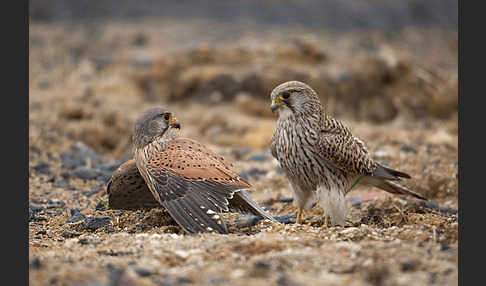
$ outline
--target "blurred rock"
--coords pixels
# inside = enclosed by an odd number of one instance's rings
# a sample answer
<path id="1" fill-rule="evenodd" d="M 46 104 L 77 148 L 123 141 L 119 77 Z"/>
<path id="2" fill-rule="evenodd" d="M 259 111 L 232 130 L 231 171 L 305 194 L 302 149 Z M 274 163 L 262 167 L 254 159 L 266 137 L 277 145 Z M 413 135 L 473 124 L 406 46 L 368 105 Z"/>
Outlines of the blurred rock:
<path id="1" fill-rule="evenodd" d="M 112 218 L 108 216 L 96 216 L 94 217 L 86 217 L 83 224 L 84 228 L 89 230 L 94 231 L 111 223 Z"/>
<path id="2" fill-rule="evenodd" d="M 254 215 L 244 214 L 240 214 L 235 217 L 235 224 L 237 228 L 243 228 L 250 227 L 256 225 L 259 221 L 263 219 L 262 217 Z"/>

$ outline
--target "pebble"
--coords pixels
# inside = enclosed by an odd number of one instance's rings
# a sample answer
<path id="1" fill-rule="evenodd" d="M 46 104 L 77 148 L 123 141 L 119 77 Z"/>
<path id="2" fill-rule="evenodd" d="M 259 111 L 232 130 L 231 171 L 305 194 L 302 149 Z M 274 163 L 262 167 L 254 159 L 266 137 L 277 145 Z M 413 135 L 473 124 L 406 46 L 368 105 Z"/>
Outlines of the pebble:
<path id="1" fill-rule="evenodd" d="M 105 226 L 109 224 L 110 223 L 112 218 L 109 216 L 96 216 L 92 217 L 86 217 L 83 224 L 86 229 L 91 230 L 93 231 L 97 229 Z"/>
<path id="2" fill-rule="evenodd" d="M 50 166 L 49 164 L 44 162 L 41 162 L 32 167 L 32 168 L 39 173 L 48 175 L 51 174 Z"/>
<path id="3" fill-rule="evenodd" d="M 66 188 L 70 187 L 69 183 L 65 178 L 61 178 L 57 180 L 56 179 L 54 183 L 53 182 L 53 187 L 57 188 L 68 189 Z"/>
<path id="4" fill-rule="evenodd" d="M 130 63 L 133 67 L 138 68 L 148 68 L 152 66 L 153 64 L 153 63 L 152 59 L 142 58 L 133 58 Z"/>
<path id="5" fill-rule="evenodd" d="M 74 169 L 81 166 L 86 166 L 88 160 L 91 161 L 92 167 L 96 167 L 101 164 L 101 160 L 94 150 L 90 148 L 82 142 L 76 142 L 71 146 L 69 151 L 65 152 L 60 155 L 62 162 L 62 167 L 69 169 Z"/>
<path id="6" fill-rule="evenodd" d="M 39 89 L 44 90 L 48 89 L 51 85 L 49 81 L 45 80 L 42 80 L 38 82 L 37 85 Z"/>
<path id="7" fill-rule="evenodd" d="M 286 224 L 292 224 L 296 222 L 296 215 L 291 215 L 287 214 L 287 215 L 278 216 L 274 216 L 274 219 L 281 223 Z"/>
<path id="8" fill-rule="evenodd" d="M 251 272 L 251 276 L 258 277 L 266 277 L 271 267 L 270 263 L 264 260 L 258 260 L 253 264 L 253 268 Z"/>
<path id="9" fill-rule="evenodd" d="M 446 243 L 442 243 L 444 244 L 441 244 L 441 248 L 440 249 L 441 251 L 445 251 L 451 249 L 450 245 Z"/>
<path id="10" fill-rule="evenodd" d="M 256 225 L 261 219 L 262 221 L 262 217 L 254 215 L 246 214 L 240 214 L 235 217 L 235 224 L 237 228 L 243 228 L 250 227 Z"/>
<path id="11" fill-rule="evenodd" d="M 145 268 L 137 267 L 136 267 L 133 269 L 135 273 L 141 277 L 147 277 L 152 275 L 153 273 L 153 272 Z"/>
<path id="12" fill-rule="evenodd" d="M 283 168 L 282 168 L 279 166 L 278 166 L 275 171 L 276 171 L 277 174 L 283 174 L 284 173 Z"/>
<path id="13" fill-rule="evenodd" d="M 32 259 L 29 264 L 29 268 L 38 269 L 42 268 L 44 266 L 39 257 L 36 257 Z"/>
<path id="14" fill-rule="evenodd" d="M 101 187 L 97 187 L 91 191 L 83 193 L 87 196 L 88 197 L 89 197 L 100 192 L 102 188 Z"/>
<path id="15" fill-rule="evenodd" d="M 88 180 L 105 179 L 105 174 L 101 171 L 83 166 L 79 167 L 76 168 L 76 169 L 66 172 L 61 173 L 61 175 L 65 178 L 75 177 L 80 178 L 84 180 Z"/>
<path id="16" fill-rule="evenodd" d="M 355 197 L 350 197 L 346 199 L 353 207 L 357 207 L 361 205 L 364 202 L 360 199 Z"/>
<path id="17" fill-rule="evenodd" d="M 79 209 L 71 209 L 71 217 L 67 219 L 66 223 L 74 223 L 85 219 L 85 217 L 84 215 L 80 213 Z"/>
<path id="18" fill-rule="evenodd" d="M 68 231 L 64 231 L 61 235 L 62 237 L 67 238 L 73 238 L 81 235 L 81 233 L 76 233 Z"/>
<path id="19" fill-rule="evenodd" d="M 207 280 L 207 284 L 214 285 L 216 285 L 224 283 L 226 280 L 222 277 L 213 277 L 215 278 L 210 278 Z"/>
<path id="20" fill-rule="evenodd" d="M 249 159 L 249 161 L 255 161 L 262 162 L 266 160 L 267 158 L 267 153 L 265 152 L 257 154 L 251 156 Z"/>
<path id="21" fill-rule="evenodd" d="M 294 198 L 293 200 L 293 197 L 282 197 L 279 201 L 283 203 L 289 203 L 293 202 Z"/>
<path id="22" fill-rule="evenodd" d="M 177 283 L 182 284 L 188 284 L 193 283 L 193 280 L 191 278 L 183 276 L 179 276 L 178 278 L 177 276 Z"/>
<path id="23" fill-rule="evenodd" d="M 105 210 L 105 206 L 103 202 L 101 201 L 96 205 L 95 210 L 102 211 L 104 211 Z"/>
<path id="24" fill-rule="evenodd" d="M 401 269 L 403 272 L 412 271 L 416 269 L 417 267 L 417 263 L 412 261 L 407 261 L 409 262 L 405 262 L 401 264 Z"/>
<path id="25" fill-rule="evenodd" d="M 29 211 L 30 209 L 34 214 L 38 212 L 40 212 L 44 210 L 44 207 L 38 206 L 34 206 L 30 205 L 29 207 Z"/>
<path id="26" fill-rule="evenodd" d="M 232 149 L 231 153 L 235 156 L 237 160 L 239 160 L 249 153 L 251 150 L 247 147 L 239 147 L 241 148 L 236 148 Z"/>
<path id="27" fill-rule="evenodd" d="M 410 152 L 417 153 L 417 150 L 412 147 L 405 144 L 401 146 L 401 150 L 408 153 Z"/>

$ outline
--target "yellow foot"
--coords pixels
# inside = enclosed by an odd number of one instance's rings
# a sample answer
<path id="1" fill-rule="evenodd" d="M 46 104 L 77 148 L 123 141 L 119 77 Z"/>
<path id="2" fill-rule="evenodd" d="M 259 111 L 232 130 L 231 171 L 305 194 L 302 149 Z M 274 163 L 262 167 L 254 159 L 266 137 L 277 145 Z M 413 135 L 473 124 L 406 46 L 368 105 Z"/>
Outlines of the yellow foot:
<path id="1" fill-rule="evenodd" d="M 328 228 L 328 216 L 324 216 L 322 223 L 322 226 Z"/>
<path id="2" fill-rule="evenodd" d="M 296 224 L 302 224 L 303 209 L 301 208 L 299 208 L 299 210 L 297 214 Z"/>

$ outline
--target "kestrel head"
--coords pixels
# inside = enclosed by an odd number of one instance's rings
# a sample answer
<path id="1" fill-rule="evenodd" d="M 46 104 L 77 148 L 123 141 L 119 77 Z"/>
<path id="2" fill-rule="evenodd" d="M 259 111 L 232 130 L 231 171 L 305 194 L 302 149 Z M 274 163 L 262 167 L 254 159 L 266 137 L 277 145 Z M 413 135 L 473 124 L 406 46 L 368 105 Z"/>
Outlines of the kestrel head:
<path id="1" fill-rule="evenodd" d="M 147 110 L 136 120 L 134 128 L 133 141 L 132 139 L 135 148 L 141 148 L 152 142 L 153 140 L 166 136 L 169 140 L 169 136 L 173 136 L 172 130 L 173 128 L 180 129 L 180 124 L 175 117 L 174 114 L 167 110 L 159 107 L 155 107 Z"/>
<path id="2" fill-rule="evenodd" d="M 320 111 L 320 101 L 315 91 L 311 87 L 304 83 L 297 81 L 288 81 L 277 86 L 271 93 L 271 107 L 272 113 L 279 109 L 279 114 L 281 117 L 290 115 L 299 116 L 301 115 L 305 116 Z"/>

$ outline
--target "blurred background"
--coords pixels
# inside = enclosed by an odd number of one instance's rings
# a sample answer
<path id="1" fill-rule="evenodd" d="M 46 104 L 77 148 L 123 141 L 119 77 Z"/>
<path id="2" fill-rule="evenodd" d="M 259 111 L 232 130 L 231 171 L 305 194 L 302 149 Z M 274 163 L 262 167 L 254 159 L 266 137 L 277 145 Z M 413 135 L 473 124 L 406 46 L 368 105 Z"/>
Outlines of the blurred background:
<path id="1" fill-rule="evenodd" d="M 30 0 L 29 5 L 29 233 L 32 285 L 70 285 L 69 281 L 97 281 L 103 276 L 113 284 L 135 264 L 143 268 L 158 264 L 151 276 L 138 275 L 142 285 L 170 285 L 146 281 L 164 281 L 184 277 L 193 281 L 212 281 L 221 276 L 233 285 L 245 285 L 251 277 L 253 285 L 267 285 L 264 278 L 270 276 L 275 285 L 315 285 L 321 283 L 359 285 L 457 285 L 457 231 L 458 159 L 457 155 L 458 111 L 458 0 L 334 0 L 266 1 L 219 0 L 140 1 Z M 155 106 L 169 107 L 181 122 L 181 135 L 198 140 L 234 163 L 234 170 L 253 185 L 249 195 L 276 215 L 295 214 L 287 181 L 269 151 L 269 144 L 276 122 L 276 115 L 270 112 L 270 91 L 287 80 L 301 80 L 316 90 L 329 113 L 341 120 L 366 144 L 375 159 L 388 166 L 412 174 L 408 186 L 429 197 L 432 202 L 452 211 L 439 214 L 426 208 L 369 188 L 359 188 L 350 195 L 352 226 L 359 231 L 342 234 L 336 229 L 310 228 L 322 212 L 317 207 L 307 214 L 313 218 L 303 231 L 292 233 L 303 248 L 286 240 L 287 229 L 268 231 L 248 238 L 253 244 L 241 239 L 226 243 L 232 236 L 214 237 L 214 245 L 207 244 L 209 249 L 181 260 L 159 250 L 165 247 L 157 244 L 135 244 L 141 237 L 123 240 L 122 252 L 101 256 L 107 245 L 119 245 L 113 232 L 173 234 L 178 231 L 156 222 L 160 215 L 144 212 L 126 212 L 120 217 L 112 210 L 105 209 L 107 180 L 118 166 L 131 157 L 131 139 L 134 121 L 145 109 Z M 95 237 L 90 231 L 74 229 L 66 221 L 75 217 L 80 210 L 84 215 L 111 216 L 111 230 L 100 228 Z M 400 242 L 389 249 L 381 246 L 382 233 L 393 226 L 397 228 L 386 233 Z M 206 245 L 189 238 L 176 246 L 182 251 Z M 336 245 L 347 240 L 354 249 L 364 249 L 353 256 Z M 144 254 L 137 257 L 123 254 L 126 248 Z M 199 257 L 205 263 L 203 268 L 190 268 Z M 371 239 L 363 224 L 381 235 Z M 84 242 L 67 244 L 73 236 L 79 236 Z M 221 271 L 222 267 L 236 267 L 241 272 Z M 294 278 L 300 283 L 292 284 L 286 277 Z M 337 244 L 320 244 L 325 239 Z M 105 243 L 94 244 L 101 236 Z M 221 254 L 208 257 L 214 250 Z M 260 232 L 261 224 L 252 231 Z M 263 264 L 253 259 L 266 259 Z"/>
<path id="2" fill-rule="evenodd" d="M 457 113 L 457 1 L 448 0 L 366 1 L 215 1 L 51 1 L 33 0 L 29 2 L 30 118 L 40 116 L 31 123 L 31 136 L 42 123 L 45 132 L 52 132 L 83 140 L 101 153 L 117 156 L 128 151 L 132 120 L 146 107 L 157 105 L 169 106 L 180 113 L 184 133 L 196 137 L 205 136 L 216 143 L 264 148 L 272 132 L 264 127 L 274 121 L 268 108 L 270 91 L 278 84 L 288 80 L 301 80 L 311 85 L 321 96 L 329 111 L 339 118 L 385 124 L 403 115 L 424 122 L 431 118 L 450 118 Z M 223 113 L 230 110 L 260 121 L 252 127 L 265 129 L 264 139 L 246 138 L 255 142 L 229 142 L 228 132 L 235 131 L 239 138 L 249 132 L 245 120 L 234 120 Z"/>

